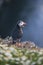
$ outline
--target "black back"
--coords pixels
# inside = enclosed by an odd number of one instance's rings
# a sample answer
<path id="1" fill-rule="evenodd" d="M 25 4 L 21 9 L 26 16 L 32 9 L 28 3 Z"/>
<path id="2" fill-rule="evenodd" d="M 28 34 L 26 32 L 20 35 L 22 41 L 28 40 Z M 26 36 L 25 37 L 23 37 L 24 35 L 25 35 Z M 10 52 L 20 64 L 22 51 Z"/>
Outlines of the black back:
<path id="1" fill-rule="evenodd" d="M 13 38 L 13 40 L 21 39 L 23 34 L 22 31 L 22 27 L 21 29 L 18 25 L 18 23 L 15 28 L 12 32 L 11 35 Z"/>

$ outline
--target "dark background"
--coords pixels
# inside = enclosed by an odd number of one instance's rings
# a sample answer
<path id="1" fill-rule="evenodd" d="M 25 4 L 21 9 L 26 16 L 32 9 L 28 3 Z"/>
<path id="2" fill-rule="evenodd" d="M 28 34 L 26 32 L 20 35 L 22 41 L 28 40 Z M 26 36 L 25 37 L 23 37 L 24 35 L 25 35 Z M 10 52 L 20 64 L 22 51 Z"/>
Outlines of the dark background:
<path id="1" fill-rule="evenodd" d="M 43 47 L 43 0 L 0 0 L 0 36 L 3 38 L 7 37 L 9 35 L 11 35 L 9 34 L 13 31 L 11 30 L 14 29 L 16 24 L 18 20 L 22 20 L 26 22 L 27 24 L 27 25 L 24 29 L 24 31 L 23 29 L 24 33 L 23 36 L 22 41 L 27 41 L 27 40 L 37 43 L 35 44 L 41 47 Z"/>

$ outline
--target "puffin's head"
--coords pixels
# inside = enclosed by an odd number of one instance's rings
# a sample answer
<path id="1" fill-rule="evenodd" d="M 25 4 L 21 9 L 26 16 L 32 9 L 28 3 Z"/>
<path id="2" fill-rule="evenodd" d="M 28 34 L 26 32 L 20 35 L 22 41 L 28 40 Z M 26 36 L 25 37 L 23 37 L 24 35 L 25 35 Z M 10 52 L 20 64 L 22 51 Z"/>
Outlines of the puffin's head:
<path id="1" fill-rule="evenodd" d="M 19 20 L 17 25 L 20 27 L 24 27 L 26 24 L 24 21 L 20 20 Z"/>

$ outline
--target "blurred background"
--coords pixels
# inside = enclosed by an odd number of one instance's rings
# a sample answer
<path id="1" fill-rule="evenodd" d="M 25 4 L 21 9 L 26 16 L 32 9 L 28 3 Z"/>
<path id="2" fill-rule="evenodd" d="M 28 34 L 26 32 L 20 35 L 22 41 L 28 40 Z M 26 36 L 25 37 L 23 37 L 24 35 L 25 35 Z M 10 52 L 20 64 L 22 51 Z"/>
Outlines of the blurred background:
<path id="1" fill-rule="evenodd" d="M 12 31 L 12 29 L 14 29 L 16 24 L 18 20 L 22 20 L 26 22 L 27 24 L 27 25 L 23 30 L 24 33 L 23 34 L 22 41 L 30 41 L 35 42 L 35 44 L 41 47 L 43 47 L 43 0 L 0 0 L 0 36 L 3 38 L 7 37 L 8 36 L 9 36 Z"/>

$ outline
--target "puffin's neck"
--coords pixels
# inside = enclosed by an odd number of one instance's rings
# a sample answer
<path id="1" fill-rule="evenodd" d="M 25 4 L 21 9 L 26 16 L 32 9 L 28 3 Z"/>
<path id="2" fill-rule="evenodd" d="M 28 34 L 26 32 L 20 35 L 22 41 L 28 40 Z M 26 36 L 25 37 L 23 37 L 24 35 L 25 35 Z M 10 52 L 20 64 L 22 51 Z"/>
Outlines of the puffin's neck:
<path id="1" fill-rule="evenodd" d="M 23 32 L 22 27 L 19 27 L 18 25 L 18 29 L 22 34 Z"/>
<path id="2" fill-rule="evenodd" d="M 23 28 L 21 26 L 20 28 L 17 24 L 17 27 L 19 30 Z"/>

